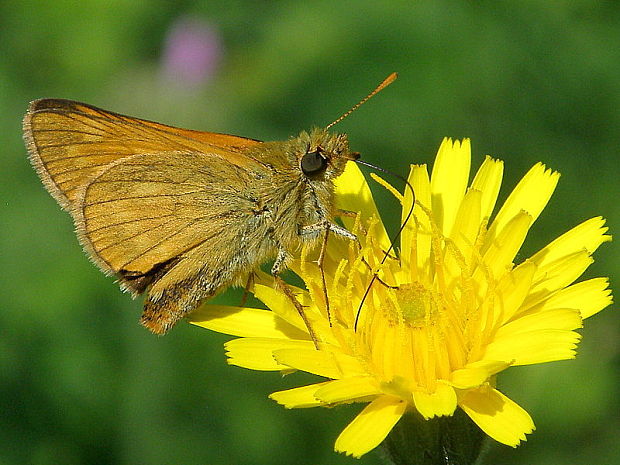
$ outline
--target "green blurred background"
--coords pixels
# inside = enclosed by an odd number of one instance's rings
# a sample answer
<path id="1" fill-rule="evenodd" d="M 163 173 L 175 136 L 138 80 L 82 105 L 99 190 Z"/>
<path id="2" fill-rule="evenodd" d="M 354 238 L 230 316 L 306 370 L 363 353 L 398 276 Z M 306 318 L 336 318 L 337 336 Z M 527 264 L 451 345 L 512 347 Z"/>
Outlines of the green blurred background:
<path id="1" fill-rule="evenodd" d="M 266 398 L 270 392 L 302 383 L 303 376 L 253 372 L 226 365 L 222 344 L 227 338 L 181 322 L 166 338 L 154 337 L 137 324 L 141 302 L 132 301 L 85 259 L 74 236 L 72 223 L 45 191 L 28 162 L 21 138 L 21 120 L 30 99 L 60 97 L 84 101 L 115 111 L 175 125 L 269 140 L 285 139 L 303 129 L 331 122 L 394 70 L 401 74 L 398 81 L 339 125 L 366 160 L 405 174 L 409 163 L 430 163 L 443 136 L 471 137 L 476 167 L 487 153 L 507 161 L 502 199 L 534 162 L 543 161 L 563 174 L 557 191 L 533 229 L 519 259 L 524 258 L 567 229 L 592 216 L 604 215 L 615 233 L 620 231 L 618 197 L 620 114 L 620 3 L 579 0 L 511 2 L 243 1 L 178 2 L 117 0 L 69 2 L 0 2 L 0 130 L 2 134 L 0 272 L 0 464 L 378 464 L 380 458 L 373 452 L 358 461 L 332 452 L 334 439 L 361 406 L 287 411 Z M 586 322 L 577 360 L 508 370 L 499 380 L 502 390 L 531 412 L 538 430 L 517 450 L 492 444 L 485 464 L 620 464 L 619 316 L 612 307 Z M 619 276 L 618 247 L 614 243 L 603 245 L 585 276 Z M 378 188 L 379 202 L 395 227 L 396 204 Z M 222 298 L 237 303 L 239 293 Z"/>

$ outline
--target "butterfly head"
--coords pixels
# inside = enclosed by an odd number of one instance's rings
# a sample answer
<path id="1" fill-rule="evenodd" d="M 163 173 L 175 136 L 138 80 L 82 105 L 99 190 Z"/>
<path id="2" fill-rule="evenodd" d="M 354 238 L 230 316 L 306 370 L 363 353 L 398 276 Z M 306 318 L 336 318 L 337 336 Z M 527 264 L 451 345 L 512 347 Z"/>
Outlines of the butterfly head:
<path id="1" fill-rule="evenodd" d="M 304 177 L 311 181 L 316 180 L 328 180 L 336 178 L 343 172 L 347 162 L 357 160 L 360 155 L 356 152 L 351 152 L 349 148 L 348 139 L 346 134 L 341 134 L 331 133 L 324 129 L 317 128 L 308 133 L 302 132 L 298 138 L 297 150 L 296 157 L 299 168 Z"/>

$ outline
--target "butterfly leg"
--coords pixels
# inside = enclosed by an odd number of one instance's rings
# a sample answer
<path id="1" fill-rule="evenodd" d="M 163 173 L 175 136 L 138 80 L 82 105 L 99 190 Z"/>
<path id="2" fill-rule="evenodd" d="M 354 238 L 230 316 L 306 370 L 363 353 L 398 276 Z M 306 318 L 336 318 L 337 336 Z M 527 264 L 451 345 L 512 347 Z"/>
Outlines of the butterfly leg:
<path id="1" fill-rule="evenodd" d="M 323 292 L 324 294 L 325 305 L 327 316 L 330 326 L 332 326 L 332 322 L 329 298 L 323 264 L 324 262 L 326 250 L 330 229 L 330 223 L 326 221 L 307 226 L 301 228 L 300 233 L 302 236 L 316 233 L 321 231 L 324 233 L 320 251 L 317 261 L 321 275 Z"/>
<path id="2" fill-rule="evenodd" d="M 248 276 L 248 277 L 242 296 L 240 304 L 240 307 L 244 307 L 247 301 L 247 299 L 249 295 L 254 284 L 255 273 L 251 272 Z"/>
<path id="3" fill-rule="evenodd" d="M 337 209 L 336 212 L 336 216 L 350 218 L 355 219 L 359 216 L 359 212 L 348 210 L 341 209 Z M 360 231 L 363 235 L 366 235 L 367 231 L 366 230 L 363 226 L 361 222 L 360 222 L 358 227 Z"/>
<path id="4" fill-rule="evenodd" d="M 327 315 L 330 326 L 332 325 L 332 320 L 331 316 L 329 298 L 324 270 L 323 266 L 326 252 L 329 234 L 330 232 L 353 241 L 359 242 L 358 238 L 352 233 L 343 227 L 325 220 L 317 223 L 300 228 L 300 235 L 312 235 L 323 231 L 323 239 L 317 262 L 320 271 Z"/>
<path id="5" fill-rule="evenodd" d="M 302 319 L 317 350 L 319 350 L 319 341 L 305 312 L 304 308 L 288 285 L 280 276 L 281 271 L 285 269 L 289 255 L 284 248 L 280 248 L 274 263 L 272 267 L 271 272 L 275 280 L 276 287 L 285 294 L 285 295 L 295 307 Z"/>
<path id="6" fill-rule="evenodd" d="M 328 231 L 332 232 L 337 235 L 354 241 L 358 240 L 356 236 L 345 228 L 334 223 L 330 223 L 328 220 L 301 227 L 299 233 L 303 236 L 317 234 L 324 231 Z"/>
<path id="7" fill-rule="evenodd" d="M 342 217 L 355 218 L 357 217 L 359 213 L 354 211 L 339 209 L 337 211 L 337 215 Z M 387 288 L 394 289 L 398 289 L 398 286 L 393 286 L 389 285 L 377 276 L 376 279 L 378 281 Z M 373 269 L 364 257 L 362 257 L 361 261 L 370 271 L 374 273 Z M 355 241 L 361 251 L 362 246 L 358 238 L 356 236 Z M 363 235 L 366 235 L 366 231 L 360 223 L 359 228 Z M 388 258 L 396 260 L 399 258 L 391 254 L 388 254 Z"/>
<path id="8" fill-rule="evenodd" d="M 358 212 L 347 210 L 339 209 L 336 211 L 336 215 L 341 217 L 354 218 L 354 219 L 358 216 Z M 367 235 L 367 232 L 363 225 L 360 223 L 358 227 L 359 227 L 360 231 L 363 235 Z M 397 257 L 389 253 L 388 257 L 393 259 L 397 259 Z M 361 248 L 361 244 L 357 241 L 356 241 L 359 247 Z"/>
<path id="9" fill-rule="evenodd" d="M 323 266 L 324 262 L 325 254 L 330 230 L 327 226 L 324 231 L 323 239 L 319 255 L 317 262 L 320 270 L 322 282 L 322 286 L 324 294 L 325 303 L 327 315 L 330 327 L 332 326 L 332 320 L 331 316 L 329 298 L 327 288 L 326 280 Z"/>

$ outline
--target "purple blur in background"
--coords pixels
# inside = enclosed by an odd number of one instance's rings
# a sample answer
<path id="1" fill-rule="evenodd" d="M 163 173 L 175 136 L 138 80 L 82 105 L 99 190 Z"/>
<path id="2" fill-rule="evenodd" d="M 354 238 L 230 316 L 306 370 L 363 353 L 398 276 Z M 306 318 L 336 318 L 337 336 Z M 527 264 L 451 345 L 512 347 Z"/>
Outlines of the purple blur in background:
<path id="1" fill-rule="evenodd" d="M 218 67 L 222 53 L 222 47 L 220 37 L 215 27 L 208 22 L 197 17 L 184 16 L 179 18 L 172 23 L 166 37 L 163 47 L 161 63 L 163 76 L 166 81 L 170 81 L 183 88 L 187 87 L 194 88 L 202 86 L 209 82 L 213 77 Z"/>

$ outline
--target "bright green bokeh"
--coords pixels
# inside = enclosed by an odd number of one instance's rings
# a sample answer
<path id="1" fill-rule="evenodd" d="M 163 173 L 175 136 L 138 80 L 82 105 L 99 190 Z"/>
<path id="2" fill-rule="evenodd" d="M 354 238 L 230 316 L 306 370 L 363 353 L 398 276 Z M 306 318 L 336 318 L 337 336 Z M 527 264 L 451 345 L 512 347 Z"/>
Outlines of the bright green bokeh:
<path id="1" fill-rule="evenodd" d="M 331 452 L 335 438 L 361 407 L 286 411 L 266 398 L 270 392 L 301 384 L 299 375 L 259 374 L 226 365 L 222 344 L 227 338 L 183 323 L 164 339 L 152 336 L 137 324 L 140 308 L 86 260 L 73 236 L 71 222 L 44 190 L 27 160 L 21 137 L 21 119 L 29 101 L 41 97 L 63 97 L 170 124 L 270 140 L 283 139 L 311 126 L 328 124 L 393 71 L 401 73 L 398 81 L 335 128 L 348 133 L 352 147 L 368 160 L 405 175 L 408 163 L 430 163 L 443 136 L 471 137 L 476 167 L 488 153 L 507 162 L 502 200 L 528 168 L 539 160 L 563 173 L 558 189 L 528 237 L 521 259 L 586 218 L 603 214 L 616 235 L 620 229 L 618 179 L 620 175 L 620 4 L 615 2 L 573 1 L 490 2 L 256 1 L 166 2 L 68 0 L 0 3 L 0 128 L 3 144 L 3 168 L 0 172 L 0 289 L 0 464 L 380 464 L 373 452 L 358 461 Z M 619 317 L 612 307 L 586 322 L 577 361 L 511 369 L 499 377 L 502 389 L 531 413 L 538 429 L 520 449 L 492 446 L 484 464 L 620 464 Z M 200 18 L 216 27 L 224 46 L 221 64 L 207 83 L 193 87 L 164 77 L 161 67 L 162 48 L 171 27 L 182 17 Z M 603 244 L 586 276 L 619 276 L 620 257 L 615 243 Z M 394 231 L 398 206 L 378 188 L 380 205 Z M 222 298 L 238 303 L 239 293 Z"/>

